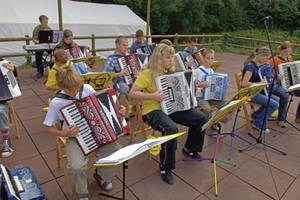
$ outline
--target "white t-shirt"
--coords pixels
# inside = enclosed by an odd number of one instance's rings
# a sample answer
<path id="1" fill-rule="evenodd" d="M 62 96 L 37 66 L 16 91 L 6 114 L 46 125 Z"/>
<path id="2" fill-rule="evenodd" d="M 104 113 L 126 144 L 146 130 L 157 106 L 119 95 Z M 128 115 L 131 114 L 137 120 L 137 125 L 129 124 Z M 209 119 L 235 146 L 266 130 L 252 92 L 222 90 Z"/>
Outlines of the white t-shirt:
<path id="1" fill-rule="evenodd" d="M 60 109 L 74 102 L 73 100 L 69 100 L 55 97 L 51 100 L 48 110 L 48 111 L 44 120 L 43 124 L 50 127 L 54 125 L 58 120 L 60 120 L 64 121 L 64 119 L 61 113 L 60 114 Z M 95 93 L 95 91 L 90 85 L 86 84 L 84 84 L 82 94 L 82 98 L 83 98 Z M 75 98 L 78 99 L 79 99 L 79 93 L 78 91 Z M 67 126 L 65 122 L 63 124 L 63 128 L 65 128 Z M 64 93 L 64 91 L 61 92 Z"/>
<path id="2" fill-rule="evenodd" d="M 214 73 L 214 70 L 211 68 L 204 67 L 203 65 L 199 67 L 200 68 L 195 69 L 196 78 L 196 82 L 199 83 L 205 81 L 206 74 L 207 75 L 209 75 Z"/>
<path id="3" fill-rule="evenodd" d="M 204 67 L 203 65 L 199 67 L 200 68 L 195 69 L 195 79 L 196 83 L 200 83 L 204 81 L 205 81 L 206 74 L 207 75 L 209 75 L 214 73 L 214 70 L 211 68 Z M 202 90 L 198 92 L 197 91 L 196 96 L 201 97 L 203 96 Z"/>

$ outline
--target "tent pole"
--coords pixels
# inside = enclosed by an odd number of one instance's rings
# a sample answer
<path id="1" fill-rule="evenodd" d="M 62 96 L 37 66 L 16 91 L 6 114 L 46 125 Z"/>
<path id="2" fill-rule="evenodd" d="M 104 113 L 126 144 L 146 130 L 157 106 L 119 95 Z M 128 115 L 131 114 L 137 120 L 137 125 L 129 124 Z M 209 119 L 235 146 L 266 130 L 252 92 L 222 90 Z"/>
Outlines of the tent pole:
<path id="1" fill-rule="evenodd" d="M 149 36 L 150 36 L 150 20 L 151 6 L 151 0 L 148 0 L 147 5 L 147 20 L 146 35 Z M 147 37 L 147 42 L 148 44 L 149 37 Z"/>
<path id="2" fill-rule="evenodd" d="M 59 30 L 62 31 L 63 29 L 62 13 L 62 4 L 61 0 L 59 0 L 57 1 L 58 5 L 58 12 L 59 26 Z"/>

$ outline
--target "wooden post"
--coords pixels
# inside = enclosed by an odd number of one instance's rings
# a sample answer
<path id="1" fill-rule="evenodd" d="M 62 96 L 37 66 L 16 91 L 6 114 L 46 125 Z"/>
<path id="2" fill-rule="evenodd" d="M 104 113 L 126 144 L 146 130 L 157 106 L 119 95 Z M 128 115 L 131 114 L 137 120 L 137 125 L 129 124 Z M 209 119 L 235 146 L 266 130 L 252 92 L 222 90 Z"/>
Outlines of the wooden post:
<path id="1" fill-rule="evenodd" d="M 62 31 L 63 30 L 63 26 L 62 11 L 62 1 L 60 0 L 57 1 L 58 5 L 58 12 L 59 26 L 59 30 Z"/>
<path id="2" fill-rule="evenodd" d="M 146 31 L 146 35 L 148 35 L 149 37 L 150 33 L 150 23 L 151 9 L 151 0 L 148 0 L 147 5 L 147 20 Z M 149 38 L 148 36 L 146 40 L 147 42 L 148 43 Z"/>
<path id="3" fill-rule="evenodd" d="M 96 49 L 95 45 L 96 47 L 95 42 L 95 34 L 91 34 L 91 45 L 92 55 L 95 56 L 96 56 L 96 51 L 94 50 Z"/>
<path id="4" fill-rule="evenodd" d="M 27 53 L 26 57 L 26 61 L 28 64 L 32 64 L 32 54 L 31 53 Z M 29 35 L 25 35 L 26 40 L 25 41 L 26 45 L 29 45 L 30 43 Z"/>

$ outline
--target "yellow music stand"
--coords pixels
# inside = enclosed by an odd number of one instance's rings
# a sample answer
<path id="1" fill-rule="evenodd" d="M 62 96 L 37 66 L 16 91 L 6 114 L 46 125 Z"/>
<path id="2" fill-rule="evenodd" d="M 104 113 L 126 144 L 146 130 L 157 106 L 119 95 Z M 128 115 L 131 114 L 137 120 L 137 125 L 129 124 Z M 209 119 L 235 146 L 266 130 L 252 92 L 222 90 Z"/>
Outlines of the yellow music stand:
<path id="1" fill-rule="evenodd" d="M 115 73 L 97 72 L 88 72 L 90 73 L 79 75 L 83 78 L 84 82 L 85 83 L 90 85 L 96 90 L 100 90 L 105 89 L 111 87 L 112 87 L 113 83 L 112 82 L 113 77 L 114 79 Z"/>
<path id="2" fill-rule="evenodd" d="M 87 65 L 88 66 L 91 68 L 93 68 L 93 67 L 96 62 L 105 60 L 105 58 L 101 56 L 88 56 L 86 57 L 80 57 L 72 59 L 70 59 L 71 62 L 76 63 L 81 62 L 85 62 Z"/>
<path id="3" fill-rule="evenodd" d="M 128 167 L 128 161 L 133 158 L 151 149 L 168 141 L 176 138 L 186 133 L 185 131 L 182 132 L 178 133 L 151 139 L 148 139 L 143 142 L 129 145 L 115 152 L 109 156 L 98 160 L 94 163 L 94 166 L 104 166 L 102 167 L 109 166 L 115 166 L 121 164 L 123 165 L 123 181 L 122 194 L 122 198 L 102 193 L 99 194 L 113 199 L 124 200 L 125 200 L 125 194 L 126 170 Z"/>

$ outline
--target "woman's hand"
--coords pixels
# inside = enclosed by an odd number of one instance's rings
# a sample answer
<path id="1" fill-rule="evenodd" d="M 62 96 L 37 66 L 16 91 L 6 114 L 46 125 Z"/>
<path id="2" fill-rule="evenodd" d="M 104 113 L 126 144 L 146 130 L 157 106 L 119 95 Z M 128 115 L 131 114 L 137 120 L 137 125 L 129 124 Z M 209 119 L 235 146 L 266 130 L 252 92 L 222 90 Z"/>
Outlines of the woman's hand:
<path id="1" fill-rule="evenodd" d="M 164 100 L 164 95 L 162 91 L 157 91 L 153 93 L 152 94 L 152 99 L 155 101 L 160 102 Z"/>

